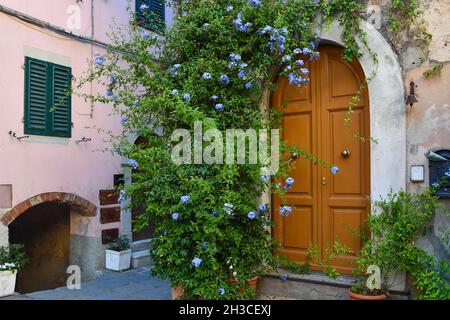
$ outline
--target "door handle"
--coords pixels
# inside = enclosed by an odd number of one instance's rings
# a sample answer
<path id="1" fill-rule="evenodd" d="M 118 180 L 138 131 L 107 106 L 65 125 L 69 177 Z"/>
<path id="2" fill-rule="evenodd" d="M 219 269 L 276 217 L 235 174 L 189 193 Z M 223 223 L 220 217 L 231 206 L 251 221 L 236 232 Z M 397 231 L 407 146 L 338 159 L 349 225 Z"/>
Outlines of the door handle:
<path id="1" fill-rule="evenodd" d="M 326 185 L 326 177 L 322 177 L 322 185 Z"/>
<path id="2" fill-rule="evenodd" d="M 348 149 L 344 149 L 341 153 L 342 157 L 344 158 L 348 158 L 350 155 L 350 151 Z"/>

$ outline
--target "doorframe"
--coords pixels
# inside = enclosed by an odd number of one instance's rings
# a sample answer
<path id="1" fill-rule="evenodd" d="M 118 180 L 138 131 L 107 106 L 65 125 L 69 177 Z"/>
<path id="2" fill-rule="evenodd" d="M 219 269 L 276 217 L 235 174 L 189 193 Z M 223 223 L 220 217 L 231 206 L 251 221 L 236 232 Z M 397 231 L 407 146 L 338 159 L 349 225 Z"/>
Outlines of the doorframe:
<path id="1" fill-rule="evenodd" d="M 404 103 L 404 88 L 401 69 L 397 56 L 392 50 L 389 44 L 379 32 L 369 23 L 361 19 L 361 28 L 367 35 L 367 40 L 371 49 L 378 56 L 378 69 L 374 77 L 368 84 L 370 123 L 370 136 L 378 139 L 378 144 L 372 143 L 370 153 L 371 199 L 375 200 L 386 196 L 391 191 L 396 192 L 406 188 L 407 175 L 406 164 L 406 111 Z M 323 27 L 319 22 L 316 26 L 316 31 L 323 43 L 333 44 L 343 47 L 344 45 L 341 36 L 343 29 L 336 19 L 330 26 Z M 376 67 L 369 52 L 364 46 L 360 45 L 363 56 L 359 62 L 366 76 L 371 74 Z M 271 90 L 265 87 L 260 109 L 267 118 L 270 105 Z M 260 198 L 260 202 L 271 205 L 271 191 L 269 186 Z M 279 70 L 273 70 L 271 77 L 271 83 L 276 80 Z"/>

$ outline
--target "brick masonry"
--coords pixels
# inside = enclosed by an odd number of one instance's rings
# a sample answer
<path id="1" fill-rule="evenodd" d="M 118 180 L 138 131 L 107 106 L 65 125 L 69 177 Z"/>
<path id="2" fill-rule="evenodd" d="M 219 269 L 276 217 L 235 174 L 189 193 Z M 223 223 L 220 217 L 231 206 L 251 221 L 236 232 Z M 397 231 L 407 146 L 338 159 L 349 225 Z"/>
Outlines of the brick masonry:
<path id="1" fill-rule="evenodd" d="M 63 203 L 75 208 L 80 214 L 84 216 L 91 217 L 96 216 L 97 211 L 97 207 L 90 202 L 74 194 L 66 193 L 52 192 L 50 193 L 45 193 L 35 196 L 24 201 L 15 206 L 15 207 L 4 215 L 0 220 L 3 224 L 8 226 L 9 224 L 26 211 L 32 207 L 42 203 L 49 202 L 56 202 Z"/>

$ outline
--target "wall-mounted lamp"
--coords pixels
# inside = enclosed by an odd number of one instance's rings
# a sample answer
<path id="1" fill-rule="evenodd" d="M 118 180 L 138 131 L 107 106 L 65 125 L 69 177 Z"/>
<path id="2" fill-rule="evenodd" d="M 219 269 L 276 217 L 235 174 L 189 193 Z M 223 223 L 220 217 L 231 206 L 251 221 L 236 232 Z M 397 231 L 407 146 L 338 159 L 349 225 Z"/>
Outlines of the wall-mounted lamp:
<path id="1" fill-rule="evenodd" d="M 409 105 L 411 107 L 414 105 L 412 104 L 419 102 L 416 97 L 415 94 L 415 90 L 416 86 L 414 82 L 412 81 L 411 80 L 410 87 L 410 91 L 408 97 L 407 95 L 406 104 Z"/>
<path id="2" fill-rule="evenodd" d="M 93 139 L 89 138 L 83 137 L 81 139 L 76 141 L 77 145 L 79 143 L 84 143 L 89 142 Z"/>
<path id="3" fill-rule="evenodd" d="M 18 137 L 15 132 L 14 132 L 10 130 L 8 133 L 11 137 L 15 138 L 20 141 L 20 140 L 29 138 L 31 136 L 22 136 Z"/>

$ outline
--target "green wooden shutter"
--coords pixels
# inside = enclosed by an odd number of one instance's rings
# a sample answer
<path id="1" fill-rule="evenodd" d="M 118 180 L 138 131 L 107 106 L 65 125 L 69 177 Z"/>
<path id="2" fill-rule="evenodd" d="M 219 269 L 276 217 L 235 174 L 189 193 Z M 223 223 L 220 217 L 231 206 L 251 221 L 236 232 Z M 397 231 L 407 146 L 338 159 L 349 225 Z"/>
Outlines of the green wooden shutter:
<path id="1" fill-rule="evenodd" d="M 71 137 L 71 79 L 72 77 L 70 68 L 58 65 L 51 64 L 53 85 L 52 86 L 52 104 L 50 110 L 51 126 L 52 124 L 51 130 L 54 136 Z"/>
<path id="2" fill-rule="evenodd" d="M 147 29 L 154 31 L 164 31 L 165 27 L 165 0 L 136 0 L 136 15 L 139 25 Z M 149 9 L 145 14 L 141 12 L 140 8 L 142 4 L 148 5 Z"/>
<path id="3" fill-rule="evenodd" d="M 24 132 L 28 134 L 65 137 L 71 137 L 71 79 L 72 77 L 70 68 L 58 65 L 48 62 L 26 57 L 25 60 L 25 104 L 24 121 L 25 125 Z"/>
<path id="4" fill-rule="evenodd" d="M 24 116 L 25 128 L 24 132 L 27 134 L 48 134 L 48 126 L 47 111 L 49 87 L 50 87 L 47 68 L 48 66 L 46 62 L 26 57 L 25 62 L 25 112 Z"/>
<path id="5" fill-rule="evenodd" d="M 165 24 L 165 1 L 163 0 L 152 0 L 152 12 L 153 12 L 156 19 L 156 21 L 159 30 L 164 30 Z"/>

